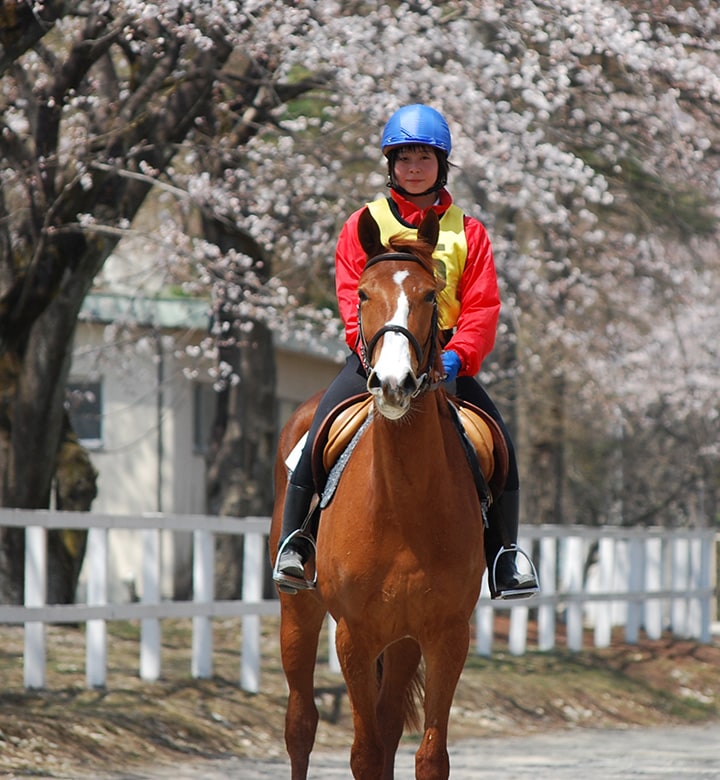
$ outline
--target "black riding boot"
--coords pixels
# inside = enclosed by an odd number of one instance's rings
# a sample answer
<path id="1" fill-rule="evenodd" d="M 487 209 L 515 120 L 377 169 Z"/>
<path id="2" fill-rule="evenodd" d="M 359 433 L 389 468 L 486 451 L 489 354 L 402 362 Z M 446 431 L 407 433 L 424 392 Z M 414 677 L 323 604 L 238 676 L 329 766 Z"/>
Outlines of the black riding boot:
<path id="1" fill-rule="evenodd" d="M 273 572 L 273 578 L 282 592 L 293 594 L 299 590 L 314 588 L 314 582 L 306 579 L 305 566 L 314 554 L 314 543 L 310 534 L 314 529 L 310 527 L 302 528 L 310 511 L 310 506 L 314 493 L 314 489 L 289 483 L 286 492 L 278 557 Z"/>
<path id="2" fill-rule="evenodd" d="M 538 591 L 539 587 L 534 569 L 532 574 L 520 574 L 516 566 L 517 541 L 519 522 L 519 491 L 504 491 L 493 503 L 488 512 L 488 526 L 484 534 L 485 551 L 491 595 L 492 599 L 515 599 L 528 598 Z"/>

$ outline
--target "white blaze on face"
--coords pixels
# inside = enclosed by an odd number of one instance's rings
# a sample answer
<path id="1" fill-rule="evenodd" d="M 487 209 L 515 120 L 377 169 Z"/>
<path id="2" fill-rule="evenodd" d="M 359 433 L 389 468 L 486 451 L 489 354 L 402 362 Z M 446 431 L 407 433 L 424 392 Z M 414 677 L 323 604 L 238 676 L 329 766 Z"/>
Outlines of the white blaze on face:
<path id="1" fill-rule="evenodd" d="M 399 384 L 412 369 L 410 358 L 410 346 L 406 337 L 399 333 L 393 332 L 384 333 L 382 348 L 378 359 L 375 364 L 375 371 L 382 382 L 389 381 Z M 402 284 L 409 274 L 409 271 L 399 271 L 394 274 L 393 279 L 399 289 L 396 310 L 392 317 L 385 325 L 396 325 L 407 328 L 408 322 L 409 306 L 407 297 L 402 288 Z"/>

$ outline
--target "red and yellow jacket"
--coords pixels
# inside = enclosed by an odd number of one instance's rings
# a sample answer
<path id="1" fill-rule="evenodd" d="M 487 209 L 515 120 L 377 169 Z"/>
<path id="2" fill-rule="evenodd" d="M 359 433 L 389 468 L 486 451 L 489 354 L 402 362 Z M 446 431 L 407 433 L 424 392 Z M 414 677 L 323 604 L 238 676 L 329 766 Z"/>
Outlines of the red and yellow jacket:
<path id="1" fill-rule="evenodd" d="M 483 360 L 493 349 L 500 309 L 500 302 L 492 248 L 485 228 L 478 220 L 463 214 L 453 203 L 450 193 L 444 189 L 439 192 L 439 202 L 432 206 L 440 218 L 440 238 L 434 255 L 446 268 L 446 288 L 438 298 L 440 328 L 455 330 L 445 348 L 456 352 L 462 360 L 460 375 L 475 375 L 480 369 Z M 357 349 L 358 326 L 357 322 L 358 282 L 366 261 L 366 256 L 359 242 L 357 226 L 362 208 L 350 216 L 341 230 L 336 249 L 336 290 L 340 313 L 344 323 L 346 342 L 351 349 Z M 383 198 L 368 205 L 380 227 L 383 243 L 394 233 L 406 232 L 412 235 L 426 213 L 395 191 L 391 191 L 391 199 Z"/>

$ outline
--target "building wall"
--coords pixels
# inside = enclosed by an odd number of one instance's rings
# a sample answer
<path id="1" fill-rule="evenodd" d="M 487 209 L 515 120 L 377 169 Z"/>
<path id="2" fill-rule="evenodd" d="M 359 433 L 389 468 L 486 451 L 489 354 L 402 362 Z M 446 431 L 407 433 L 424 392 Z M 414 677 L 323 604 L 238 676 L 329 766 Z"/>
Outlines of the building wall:
<path id="1" fill-rule="evenodd" d="M 293 351 L 279 349 L 276 353 L 276 363 L 277 377 L 276 394 L 279 406 L 279 423 L 282 427 L 296 407 L 315 393 L 326 388 L 334 378 L 340 369 L 340 363 L 327 358 L 317 357 Z"/>
<path id="2" fill-rule="evenodd" d="M 170 343 L 169 332 L 162 337 L 150 329 L 137 333 L 127 349 L 119 348 L 107 338 L 107 325 L 82 322 L 77 331 L 70 381 L 100 380 L 102 384 L 102 445 L 91 452 L 92 461 L 98 471 L 98 493 L 92 511 L 105 514 L 135 514 L 161 511 L 178 514 L 205 514 L 205 455 L 195 448 L 194 383 L 183 371 L 189 364 Z M 276 350 L 277 392 L 281 425 L 294 408 L 315 392 L 327 386 L 340 368 L 336 360 L 281 348 Z M 142 535 L 136 532 L 119 529 L 110 532 L 108 575 L 111 600 L 120 602 L 138 597 L 142 592 L 141 571 Z M 163 595 L 169 597 L 177 593 L 187 593 L 191 568 L 191 534 L 167 534 L 162 537 Z M 193 342 L 193 333 L 178 334 L 182 340 Z M 81 576 L 81 589 L 85 581 L 84 572 Z"/>

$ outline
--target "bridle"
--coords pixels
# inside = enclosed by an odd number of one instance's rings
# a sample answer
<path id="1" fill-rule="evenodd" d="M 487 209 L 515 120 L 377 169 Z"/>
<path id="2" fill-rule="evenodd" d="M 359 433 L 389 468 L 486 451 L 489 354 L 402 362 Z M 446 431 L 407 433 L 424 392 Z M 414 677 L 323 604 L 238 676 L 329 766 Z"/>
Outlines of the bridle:
<path id="1" fill-rule="evenodd" d="M 429 372 L 435 361 L 437 339 L 438 317 L 437 299 L 433 303 L 433 310 L 429 335 L 425 345 L 421 345 L 415 335 L 405 327 L 394 324 L 384 325 L 368 341 L 365 337 L 362 325 L 361 305 L 358 301 L 357 315 L 358 327 L 358 338 L 363 366 L 368 375 L 373 370 L 370 360 L 379 339 L 387 333 L 392 332 L 398 333 L 406 337 L 415 353 L 418 365 L 422 364 L 424 352 L 429 340 L 430 345 L 427 362 L 423 372 L 417 379 L 417 389 L 413 394 L 413 398 L 424 390 L 435 389 L 440 383 L 430 383 Z M 389 261 L 410 261 L 418 264 L 425 268 L 424 262 L 414 254 L 403 252 L 386 252 L 367 260 L 364 270 L 380 262 Z"/>

